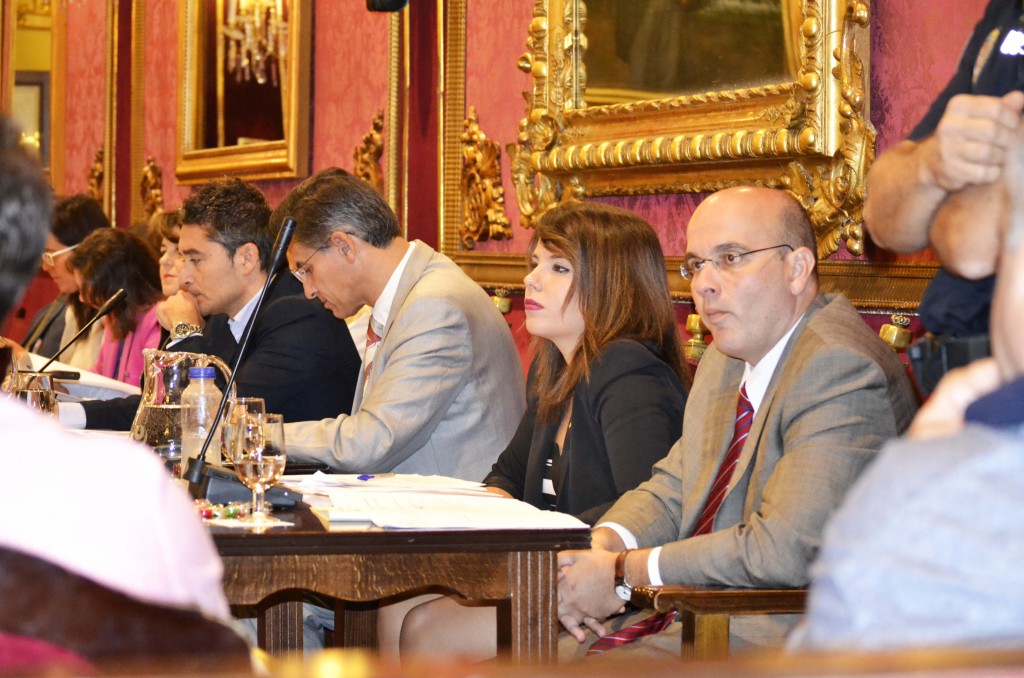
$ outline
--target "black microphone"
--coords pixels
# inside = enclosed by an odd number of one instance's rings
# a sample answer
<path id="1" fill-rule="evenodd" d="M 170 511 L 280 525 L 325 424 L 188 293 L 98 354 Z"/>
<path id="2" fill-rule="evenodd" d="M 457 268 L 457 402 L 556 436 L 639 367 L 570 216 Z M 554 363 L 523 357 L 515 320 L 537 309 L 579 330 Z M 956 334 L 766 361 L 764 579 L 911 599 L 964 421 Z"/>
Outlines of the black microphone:
<path id="1" fill-rule="evenodd" d="M 100 319 L 111 312 L 124 298 L 126 294 L 125 290 L 122 288 L 116 292 L 101 306 L 92 319 L 87 322 L 79 331 L 78 333 L 61 347 L 37 372 L 43 372 L 67 349 L 73 344 L 95 324 Z"/>
<path id="2" fill-rule="evenodd" d="M 190 488 L 196 496 L 202 493 L 201 485 L 204 477 L 205 457 L 222 417 L 241 362 L 245 354 L 255 322 L 259 315 L 269 288 L 276 279 L 282 262 L 297 225 L 293 218 L 288 217 L 284 221 L 273 247 L 268 277 L 260 293 L 253 311 L 245 327 L 231 372 L 224 389 L 221 401 L 198 457 L 188 461 L 188 465 L 182 476 L 190 483 Z"/>

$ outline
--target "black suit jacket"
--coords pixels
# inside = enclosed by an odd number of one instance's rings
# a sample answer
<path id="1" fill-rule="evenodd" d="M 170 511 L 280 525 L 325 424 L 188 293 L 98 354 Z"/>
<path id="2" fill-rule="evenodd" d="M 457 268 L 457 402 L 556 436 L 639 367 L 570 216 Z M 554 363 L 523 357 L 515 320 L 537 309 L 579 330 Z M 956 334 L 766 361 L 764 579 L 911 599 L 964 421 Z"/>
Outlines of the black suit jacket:
<path id="1" fill-rule="evenodd" d="M 630 340 L 618 340 L 608 345 L 592 366 L 589 380 L 579 383 L 574 390 L 568 465 L 560 484 L 556 486 L 556 510 L 573 515 L 593 525 L 622 494 L 650 478 L 653 464 L 665 456 L 675 441 L 680 437 L 687 393 L 676 375 L 654 347 Z M 533 388 L 534 366 L 531 366 L 528 390 L 530 397 L 527 410 L 510 444 L 501 454 L 484 483 L 505 490 L 515 497 L 543 509 L 550 508 L 542 497 L 542 484 L 547 460 L 553 445 L 559 422 L 537 424 L 537 398 Z"/>
<path id="2" fill-rule="evenodd" d="M 60 295 L 52 302 L 41 309 L 34 317 L 24 339 L 21 343 L 28 350 L 48 358 L 56 353 L 60 347 L 60 343 L 65 327 L 65 312 L 69 303 L 67 295 Z"/>
<path id="3" fill-rule="evenodd" d="M 324 419 L 350 413 L 361 361 L 346 324 L 337 319 L 318 302 L 304 298 L 300 283 L 285 272 L 272 286 L 256 324 L 236 381 L 238 395 L 265 398 L 267 411 L 282 414 L 286 422 Z M 209 317 L 203 333 L 180 341 L 168 350 L 211 354 L 219 357 L 231 366 L 236 358 L 238 346 L 230 330 L 226 314 Z M 88 429 L 129 430 L 140 401 L 139 395 L 126 398 L 84 402 Z M 218 386 L 223 389 L 224 382 L 218 375 Z"/>

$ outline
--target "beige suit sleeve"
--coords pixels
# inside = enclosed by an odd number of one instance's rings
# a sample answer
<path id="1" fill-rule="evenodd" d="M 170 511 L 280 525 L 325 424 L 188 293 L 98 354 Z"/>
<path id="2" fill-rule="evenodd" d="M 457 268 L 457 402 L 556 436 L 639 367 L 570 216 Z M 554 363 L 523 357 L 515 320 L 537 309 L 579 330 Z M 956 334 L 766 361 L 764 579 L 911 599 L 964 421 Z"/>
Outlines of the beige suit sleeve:
<path id="1" fill-rule="evenodd" d="M 890 392 L 890 374 L 870 356 L 849 347 L 829 345 L 812 334 L 789 359 L 759 434 L 757 457 L 750 467 L 743 521 L 703 537 L 685 538 L 704 497 L 683 497 L 692 481 L 681 474 L 695 472 L 692 461 L 685 458 L 696 453 L 681 442 L 656 469 L 653 479 L 622 499 L 603 519 L 620 523 L 637 535 L 640 547 L 664 546 L 658 566 L 666 584 L 714 584 L 755 587 L 805 585 L 808 580 L 808 567 L 819 547 L 824 524 L 860 472 L 887 439 L 897 436 L 913 411 L 895 414 Z"/>
<path id="2" fill-rule="evenodd" d="M 387 360 L 373 384 L 368 398 L 364 399 L 357 413 L 319 421 L 290 424 L 285 428 L 289 455 L 295 459 L 325 462 L 341 472 L 384 472 L 392 470 L 426 444 L 470 375 L 472 360 L 472 338 L 468 320 L 459 308 L 441 297 L 429 296 L 409 300 L 391 326 L 375 360 Z"/>

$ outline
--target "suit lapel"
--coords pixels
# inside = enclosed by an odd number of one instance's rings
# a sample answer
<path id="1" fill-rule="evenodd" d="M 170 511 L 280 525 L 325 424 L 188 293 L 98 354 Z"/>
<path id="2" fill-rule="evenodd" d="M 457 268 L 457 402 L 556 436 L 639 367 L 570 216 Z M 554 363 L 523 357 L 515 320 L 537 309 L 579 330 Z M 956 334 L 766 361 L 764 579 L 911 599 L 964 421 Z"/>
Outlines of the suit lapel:
<path id="1" fill-rule="evenodd" d="M 417 240 L 411 243 L 412 251 L 400 278 L 386 322 L 380 334 L 380 341 L 376 348 L 370 373 L 367 379 L 360 379 L 356 391 L 353 407 L 353 412 L 358 411 L 362 401 L 365 383 L 375 380 L 387 363 L 387 354 L 384 349 L 390 330 L 399 314 L 411 290 L 419 280 L 434 254 L 434 250 Z"/>

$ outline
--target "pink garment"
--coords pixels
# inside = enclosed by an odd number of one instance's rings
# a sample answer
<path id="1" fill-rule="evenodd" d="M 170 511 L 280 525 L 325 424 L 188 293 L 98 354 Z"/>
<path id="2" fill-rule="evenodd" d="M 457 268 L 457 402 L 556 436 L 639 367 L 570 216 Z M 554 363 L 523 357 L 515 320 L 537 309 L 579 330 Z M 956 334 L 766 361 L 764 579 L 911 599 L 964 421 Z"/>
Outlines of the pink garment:
<path id="1" fill-rule="evenodd" d="M 121 341 L 113 339 L 108 328 L 104 330 L 102 342 L 97 360 L 91 371 L 129 384 L 139 386 L 144 368 L 143 348 L 158 348 L 160 339 L 160 326 L 157 320 L 155 305 L 138 319 L 135 329 Z"/>
<path id="2" fill-rule="evenodd" d="M 52 418 L 37 414 L 15 400 L 0 399 L 0 465 L 8 481 L 0 497 L 0 544 L 39 557 L 100 584 L 146 602 L 195 609 L 216 620 L 230 621 L 229 609 L 221 585 L 222 565 L 210 536 L 195 513 L 185 492 L 175 485 L 152 449 L 106 433 L 68 432 Z"/>

